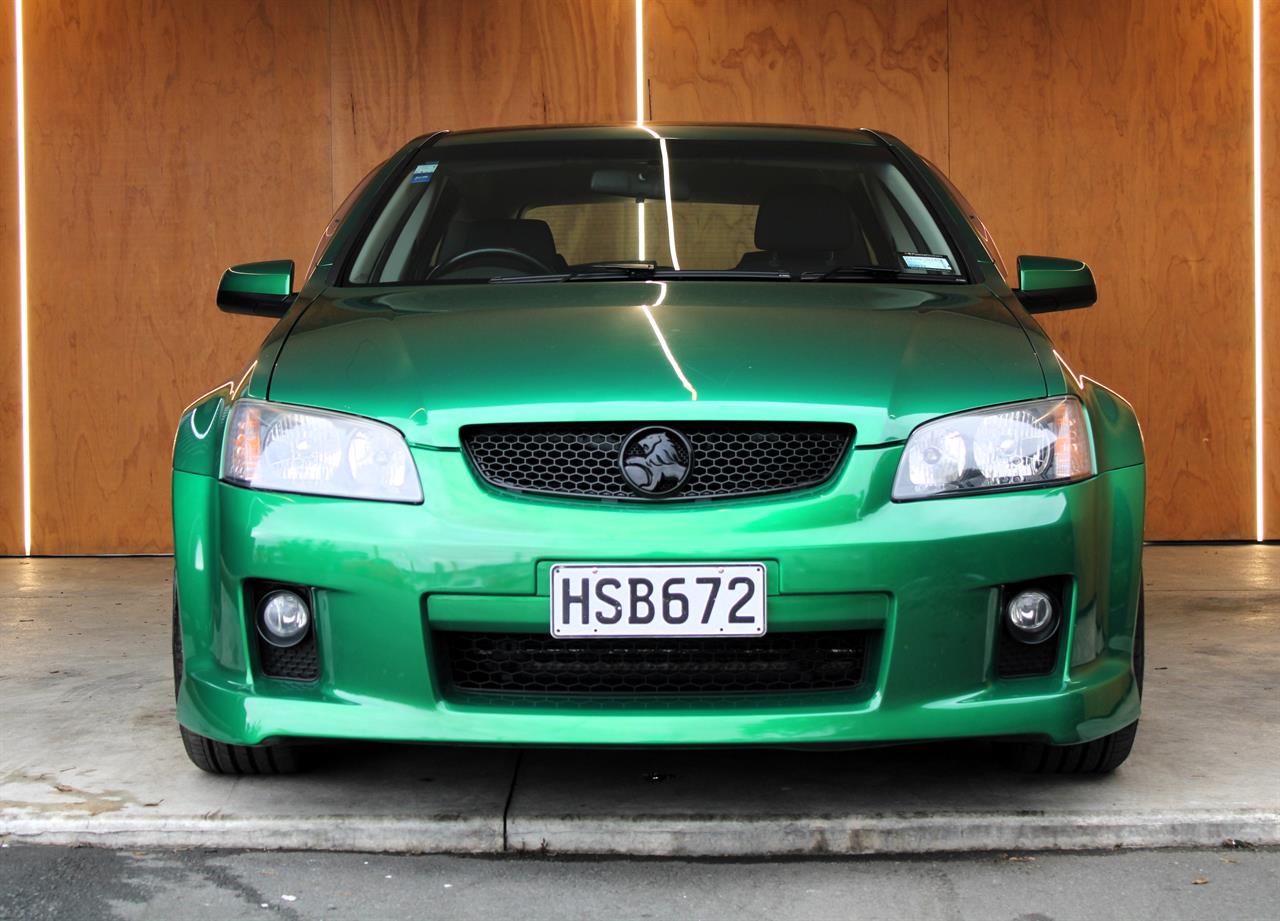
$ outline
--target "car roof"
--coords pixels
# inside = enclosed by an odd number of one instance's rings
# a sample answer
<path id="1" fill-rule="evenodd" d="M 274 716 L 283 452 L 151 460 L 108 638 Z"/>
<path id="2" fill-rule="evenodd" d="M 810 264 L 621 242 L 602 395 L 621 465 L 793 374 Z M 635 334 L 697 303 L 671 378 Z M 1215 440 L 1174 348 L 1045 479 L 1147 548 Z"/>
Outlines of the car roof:
<path id="1" fill-rule="evenodd" d="M 467 129 L 445 134 L 437 139 L 434 146 L 445 147 L 466 144 L 541 141 L 590 141 L 652 138 L 654 134 L 667 139 L 731 141 L 820 141 L 855 144 L 865 146 L 880 146 L 885 142 L 869 129 L 853 129 L 794 125 L 658 122 L 641 125 L 630 123 Z"/>

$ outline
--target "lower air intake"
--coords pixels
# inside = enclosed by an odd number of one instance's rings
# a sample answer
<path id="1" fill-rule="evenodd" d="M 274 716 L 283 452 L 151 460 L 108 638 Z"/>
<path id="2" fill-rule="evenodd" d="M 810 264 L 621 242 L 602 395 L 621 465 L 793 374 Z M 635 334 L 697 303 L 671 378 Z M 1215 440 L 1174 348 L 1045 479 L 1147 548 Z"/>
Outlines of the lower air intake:
<path id="1" fill-rule="evenodd" d="M 670 695 L 799 692 L 856 688 L 863 680 L 867 654 L 867 631 L 778 633 L 754 638 L 628 639 L 559 639 L 541 634 L 452 632 L 435 632 L 444 677 L 451 686 L 463 691 L 549 695 Z"/>
<path id="2" fill-rule="evenodd" d="M 269 677 L 298 681 L 312 681 L 319 677 L 319 662 L 314 627 L 301 642 L 294 646 L 283 648 L 272 645 L 259 637 L 258 642 L 260 668 L 263 674 Z"/>

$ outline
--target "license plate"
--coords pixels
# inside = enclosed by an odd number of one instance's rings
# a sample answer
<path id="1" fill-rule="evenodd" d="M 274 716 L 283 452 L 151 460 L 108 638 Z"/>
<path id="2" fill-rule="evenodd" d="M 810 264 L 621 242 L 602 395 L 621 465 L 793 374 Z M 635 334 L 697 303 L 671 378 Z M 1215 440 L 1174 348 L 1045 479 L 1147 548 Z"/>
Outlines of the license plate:
<path id="1" fill-rule="evenodd" d="M 679 637 L 760 636 L 766 632 L 766 567 L 759 563 L 726 564 L 556 564 L 551 569 L 551 635 L 558 637 Z"/>

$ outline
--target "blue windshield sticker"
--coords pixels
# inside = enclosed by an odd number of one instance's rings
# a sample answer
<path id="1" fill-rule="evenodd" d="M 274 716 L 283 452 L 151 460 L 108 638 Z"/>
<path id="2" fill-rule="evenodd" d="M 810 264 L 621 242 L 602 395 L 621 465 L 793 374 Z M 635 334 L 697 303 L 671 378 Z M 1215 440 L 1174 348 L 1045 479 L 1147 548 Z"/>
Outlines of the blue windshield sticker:
<path id="1" fill-rule="evenodd" d="M 438 166 L 438 162 L 431 162 L 418 165 L 415 169 L 410 179 L 410 183 L 426 183 L 430 182 L 435 171 Z"/>
<path id="2" fill-rule="evenodd" d="M 949 272 L 954 271 L 950 259 L 944 256 L 913 253 L 900 254 L 906 268 L 944 271 Z"/>

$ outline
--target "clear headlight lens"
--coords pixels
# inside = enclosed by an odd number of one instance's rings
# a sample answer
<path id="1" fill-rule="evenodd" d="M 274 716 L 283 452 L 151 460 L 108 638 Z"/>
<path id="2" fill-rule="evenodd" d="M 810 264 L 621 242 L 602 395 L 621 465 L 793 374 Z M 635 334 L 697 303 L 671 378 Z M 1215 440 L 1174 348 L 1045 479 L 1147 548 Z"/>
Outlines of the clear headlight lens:
<path id="1" fill-rule="evenodd" d="M 893 500 L 906 500 L 976 491 L 990 491 L 1077 480 L 1094 475 L 1094 465 L 1083 408 L 1076 397 L 1057 397 L 948 416 L 919 426 L 910 436 L 898 468 L 892 494 Z"/>
<path id="2" fill-rule="evenodd" d="M 222 480 L 255 489 L 407 503 L 420 503 L 423 498 L 417 470 L 402 433 L 392 427 L 376 421 L 333 412 L 244 399 L 235 403 L 224 444 Z"/>

